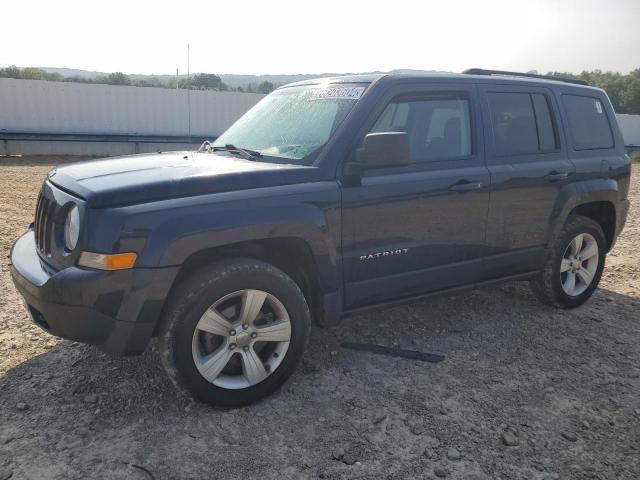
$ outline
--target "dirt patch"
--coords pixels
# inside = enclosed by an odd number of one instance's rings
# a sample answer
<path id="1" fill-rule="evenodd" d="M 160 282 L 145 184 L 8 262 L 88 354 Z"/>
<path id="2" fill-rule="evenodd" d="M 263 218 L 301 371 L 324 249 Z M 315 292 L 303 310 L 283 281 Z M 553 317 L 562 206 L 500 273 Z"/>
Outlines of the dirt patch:
<path id="1" fill-rule="evenodd" d="M 233 411 L 218 411 L 180 396 L 167 381 L 153 348 L 140 358 L 113 359 L 91 347 L 53 338 L 32 325 L 10 280 L 7 255 L 11 244 L 32 220 L 37 192 L 52 160 L 1 160 L 0 168 L 0 479 L 186 479 L 237 478 L 412 479 L 416 478 L 487 479 L 637 479 L 640 474 L 640 208 L 639 164 L 634 166 L 632 207 L 625 231 L 609 257 L 600 288 L 586 305 L 572 311 L 558 311 L 536 303 L 525 284 L 518 283 L 463 293 L 356 317 L 332 329 L 314 329 L 304 362 L 284 389 L 258 404 Z M 342 341 L 367 342 L 444 354 L 445 361 L 435 364 L 341 349 Z"/>

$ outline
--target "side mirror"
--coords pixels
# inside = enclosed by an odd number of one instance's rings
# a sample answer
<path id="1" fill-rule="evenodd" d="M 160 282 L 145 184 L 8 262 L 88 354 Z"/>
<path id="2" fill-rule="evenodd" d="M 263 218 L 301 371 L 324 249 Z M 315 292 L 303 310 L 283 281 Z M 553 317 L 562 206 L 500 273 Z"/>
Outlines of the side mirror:
<path id="1" fill-rule="evenodd" d="M 404 132 L 381 132 L 367 134 L 362 145 L 356 152 L 356 160 L 370 168 L 393 167 L 405 166 L 411 164 L 409 136 Z"/>

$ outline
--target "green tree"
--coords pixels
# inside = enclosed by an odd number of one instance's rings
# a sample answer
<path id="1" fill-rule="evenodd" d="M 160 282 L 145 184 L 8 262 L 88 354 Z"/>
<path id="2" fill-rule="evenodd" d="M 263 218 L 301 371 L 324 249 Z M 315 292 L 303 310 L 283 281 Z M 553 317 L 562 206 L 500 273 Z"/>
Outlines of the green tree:
<path id="1" fill-rule="evenodd" d="M 621 107 L 621 113 L 633 113 L 640 114 L 640 78 L 634 77 L 630 77 L 626 82 L 625 89 L 620 93 Z"/>
<path id="2" fill-rule="evenodd" d="M 16 79 L 21 78 L 20 75 L 20 69 L 15 66 L 11 66 L 0 70 L 0 74 L 2 77 L 9 78 L 14 78 Z"/>
<path id="3" fill-rule="evenodd" d="M 41 69 L 32 67 L 26 67 L 21 70 L 21 78 L 39 80 L 47 80 L 51 81 L 62 80 L 62 75 L 55 73 L 49 73 Z"/>
<path id="4" fill-rule="evenodd" d="M 63 79 L 63 77 L 56 73 L 49 73 L 41 69 L 32 67 L 28 67 L 21 69 L 15 66 L 11 66 L 0 70 L 0 77 L 20 79 L 45 80 L 54 81 L 59 81 Z"/>
<path id="5" fill-rule="evenodd" d="M 258 85 L 258 92 L 267 94 L 274 90 L 274 84 L 268 81 L 264 81 Z"/>
<path id="6" fill-rule="evenodd" d="M 128 76 L 121 72 L 116 72 L 109 74 L 107 78 L 107 83 L 111 85 L 129 85 L 131 84 L 130 80 Z"/>
<path id="7" fill-rule="evenodd" d="M 223 84 L 222 80 L 218 75 L 214 74 L 199 73 L 199 74 L 194 75 L 190 82 L 193 87 L 199 89 L 209 89 L 216 90 L 220 89 Z"/>

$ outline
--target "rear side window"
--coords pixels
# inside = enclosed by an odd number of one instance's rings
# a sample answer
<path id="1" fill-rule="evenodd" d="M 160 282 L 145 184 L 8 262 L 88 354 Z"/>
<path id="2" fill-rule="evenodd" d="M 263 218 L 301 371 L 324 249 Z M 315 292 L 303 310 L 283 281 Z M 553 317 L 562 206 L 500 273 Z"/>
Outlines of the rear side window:
<path id="1" fill-rule="evenodd" d="M 563 102 L 569 122 L 569 126 L 573 140 L 573 146 L 575 150 L 580 150 L 603 149 L 613 148 L 614 144 L 613 136 L 610 123 L 601 100 L 595 97 L 571 95 L 562 95 Z"/>
<path id="2" fill-rule="evenodd" d="M 399 131 L 408 133 L 410 142 L 411 157 L 414 162 L 424 162 L 465 157 L 471 155 L 471 133 L 469 100 L 463 95 L 443 95 L 406 98 L 397 99 L 388 104 L 386 108 L 373 127 L 371 132 Z"/>
<path id="3" fill-rule="evenodd" d="M 559 147 L 558 137 L 551 111 L 546 96 L 542 94 L 516 93 L 508 92 L 500 93 L 494 92 L 488 94 L 495 145 L 497 155 L 501 156 L 544 153 L 557 151 Z"/>

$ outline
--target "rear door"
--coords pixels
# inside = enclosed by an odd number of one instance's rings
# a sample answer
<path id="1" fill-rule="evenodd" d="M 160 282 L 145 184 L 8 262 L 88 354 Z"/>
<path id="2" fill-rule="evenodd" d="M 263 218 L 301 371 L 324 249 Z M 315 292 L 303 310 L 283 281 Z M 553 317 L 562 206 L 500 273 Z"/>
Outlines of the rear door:
<path id="1" fill-rule="evenodd" d="M 489 251 L 484 263 L 483 274 L 484 279 L 496 278 L 535 270 L 542 264 L 545 244 L 554 208 L 561 189 L 572 180 L 575 170 L 573 163 L 568 159 L 557 103 L 551 90 L 544 87 L 491 84 L 479 85 L 482 103 L 488 168 L 491 176 L 490 198 L 486 240 Z"/>
<path id="2" fill-rule="evenodd" d="M 476 89 L 470 84 L 403 86 L 391 90 L 362 133 L 390 131 L 403 131 L 409 134 L 412 164 L 403 167 L 368 169 L 360 185 L 343 187 L 343 243 L 346 307 L 356 307 L 474 282 L 478 276 L 482 260 L 488 200 L 489 175 L 485 166 Z"/>

